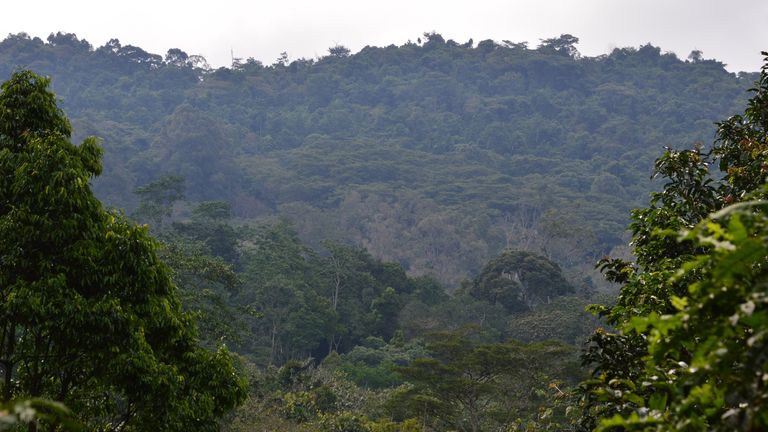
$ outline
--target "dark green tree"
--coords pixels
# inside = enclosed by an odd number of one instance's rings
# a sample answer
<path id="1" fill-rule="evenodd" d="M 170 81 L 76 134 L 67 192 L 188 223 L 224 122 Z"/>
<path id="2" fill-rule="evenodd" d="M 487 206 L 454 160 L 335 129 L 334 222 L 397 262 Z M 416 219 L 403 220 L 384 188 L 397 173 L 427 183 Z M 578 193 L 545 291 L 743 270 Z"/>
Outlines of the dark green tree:
<path id="1" fill-rule="evenodd" d="M 198 346 L 195 326 L 188 314 L 183 313 L 166 266 L 159 260 L 155 252 L 157 245 L 145 228 L 135 226 L 119 213 L 106 211 L 92 193 L 88 182 L 101 172 L 101 149 L 92 137 L 77 146 L 70 142 L 71 128 L 48 88 L 50 80 L 23 69 L 0 87 L 0 291 L 0 395 L 3 403 L 15 398 L 46 398 L 65 403 L 94 430 L 172 431 L 177 430 L 217 430 L 217 419 L 244 399 L 244 384 L 235 372 L 231 355 L 223 347 L 213 353 Z"/>
<path id="2" fill-rule="evenodd" d="M 192 216 L 191 220 L 173 223 L 173 231 L 177 234 L 203 244 L 211 255 L 221 258 L 233 265 L 238 264 L 239 253 L 238 248 L 238 235 L 233 227 L 229 223 L 231 208 L 227 202 L 219 201 L 206 201 L 198 204 L 192 208 Z"/>
<path id="3" fill-rule="evenodd" d="M 469 290 L 469 294 L 478 299 L 501 304 L 509 311 L 514 312 L 527 311 L 542 303 L 546 303 L 558 296 L 574 292 L 572 285 L 565 279 L 559 266 L 545 257 L 528 252 L 522 251 L 506 250 L 487 264 L 473 282 Z"/>
<path id="4" fill-rule="evenodd" d="M 189 55 L 185 52 L 177 48 L 172 48 L 167 51 L 164 59 L 166 63 L 179 67 L 183 67 L 188 65 Z"/>
<path id="5" fill-rule="evenodd" d="M 563 34 L 558 37 L 542 40 L 538 48 L 539 50 L 546 51 L 553 51 L 561 55 L 572 57 L 578 56 L 578 51 L 575 45 L 579 42 L 579 38 L 569 34 Z"/>
<path id="6" fill-rule="evenodd" d="M 350 54 L 350 49 L 342 45 L 336 45 L 334 46 L 329 48 L 328 51 L 330 56 L 333 57 L 341 58 L 348 57 Z"/>

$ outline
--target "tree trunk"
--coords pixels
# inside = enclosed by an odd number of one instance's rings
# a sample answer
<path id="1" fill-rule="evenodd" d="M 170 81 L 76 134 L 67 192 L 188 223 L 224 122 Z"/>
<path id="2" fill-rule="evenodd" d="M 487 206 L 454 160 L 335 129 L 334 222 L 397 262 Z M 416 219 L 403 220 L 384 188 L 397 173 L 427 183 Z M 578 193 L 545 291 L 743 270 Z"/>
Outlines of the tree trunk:
<path id="1" fill-rule="evenodd" d="M 3 354 L 6 358 L 1 362 L 4 370 L 4 383 L 2 401 L 6 402 L 10 401 L 13 395 L 12 392 L 12 380 L 14 364 L 12 359 L 15 348 L 16 330 L 15 326 L 11 323 L 8 333 L 0 343 L 6 345 Z"/>

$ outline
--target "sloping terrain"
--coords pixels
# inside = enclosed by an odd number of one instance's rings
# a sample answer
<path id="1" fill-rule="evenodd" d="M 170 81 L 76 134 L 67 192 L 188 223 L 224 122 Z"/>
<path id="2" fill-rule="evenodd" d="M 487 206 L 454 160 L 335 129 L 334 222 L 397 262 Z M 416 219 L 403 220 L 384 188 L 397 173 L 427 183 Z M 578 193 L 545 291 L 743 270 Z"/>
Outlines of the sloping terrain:
<path id="1" fill-rule="evenodd" d="M 487 260 L 508 246 L 540 252 L 567 267 L 586 266 L 622 241 L 628 210 L 646 201 L 652 164 L 664 146 L 688 147 L 698 142 L 711 142 L 715 122 L 739 111 L 757 74 L 731 74 L 715 60 L 682 60 L 653 46 L 619 49 L 600 57 L 579 57 L 573 37 L 554 38 L 531 50 L 523 44 L 486 42 L 461 44 L 430 33 L 421 44 L 366 48 L 352 56 L 344 47 L 334 47 L 320 59 L 279 60 L 268 67 L 252 59 L 218 70 L 207 69 L 204 59 L 171 48 L 164 58 L 114 40 L 97 48 L 71 34 L 55 34 L 46 41 L 12 34 L 0 43 L 0 80 L 22 66 L 53 77 L 53 86 L 79 137 L 97 135 L 105 148 L 105 173 L 94 185 L 102 201 L 130 210 L 136 205 L 133 189 L 169 173 L 186 178 L 186 195 L 193 200 L 227 199 L 240 220 L 282 217 L 290 219 L 304 240 L 314 245 L 329 237 L 365 246 L 375 257 L 397 261 L 414 274 L 430 273 L 452 285 L 477 272 Z"/>

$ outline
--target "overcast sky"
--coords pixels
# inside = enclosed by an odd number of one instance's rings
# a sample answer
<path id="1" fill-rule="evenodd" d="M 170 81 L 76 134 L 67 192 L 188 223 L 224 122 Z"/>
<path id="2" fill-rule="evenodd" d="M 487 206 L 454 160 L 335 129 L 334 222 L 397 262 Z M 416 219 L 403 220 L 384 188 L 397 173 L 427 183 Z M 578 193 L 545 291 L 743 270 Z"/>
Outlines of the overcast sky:
<path id="1" fill-rule="evenodd" d="M 26 32 L 44 39 L 53 31 L 73 32 L 98 48 L 111 38 L 118 38 L 123 45 L 132 44 L 154 53 L 163 54 L 170 48 L 179 48 L 190 54 L 201 54 L 214 66 L 229 65 L 231 53 L 240 58 L 253 57 L 267 64 L 272 64 L 283 50 L 292 58 L 325 56 L 328 47 L 341 43 L 355 52 L 367 45 L 383 46 L 414 41 L 424 32 L 436 31 L 448 39 L 464 42 L 471 38 L 476 42 L 484 39 L 526 41 L 535 46 L 543 39 L 569 33 L 580 38 L 579 49 L 583 55 L 593 56 L 608 53 L 615 47 L 638 46 L 649 42 L 684 59 L 695 49 L 703 51 L 705 57 L 726 62 L 730 71 L 758 71 L 762 61 L 760 51 L 768 49 L 768 0 L 506 0 L 441 1 L 395 0 L 380 1 L 358 0 L 239 0 L 193 1 L 136 0 L 119 2 L 106 0 L 40 0 L 33 2 L 4 2 L 0 19 L 0 38 L 10 33 Z"/>

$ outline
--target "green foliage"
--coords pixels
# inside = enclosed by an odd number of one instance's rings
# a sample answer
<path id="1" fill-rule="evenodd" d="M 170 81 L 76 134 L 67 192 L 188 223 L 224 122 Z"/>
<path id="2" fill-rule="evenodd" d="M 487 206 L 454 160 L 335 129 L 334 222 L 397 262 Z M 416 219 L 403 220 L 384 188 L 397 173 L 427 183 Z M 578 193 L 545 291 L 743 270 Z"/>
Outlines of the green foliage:
<path id="1" fill-rule="evenodd" d="M 176 236 L 169 236 L 161 244 L 157 251 L 160 258 L 172 271 L 171 276 L 178 289 L 178 294 L 185 311 L 193 313 L 200 332 L 201 342 L 208 347 L 214 347 L 226 342 L 241 343 L 247 336 L 244 331 L 244 321 L 248 318 L 254 316 L 253 312 L 233 304 L 232 299 L 240 290 L 242 282 L 229 263 L 218 257 L 210 256 L 204 245 Z"/>
<path id="2" fill-rule="evenodd" d="M 146 185 L 136 188 L 134 192 L 140 199 L 140 203 L 138 207 L 134 212 L 133 217 L 142 222 L 146 222 L 150 223 L 158 228 L 162 225 L 163 221 L 171 216 L 174 203 L 184 198 L 185 183 L 183 177 L 166 175 L 159 179 Z"/>
<path id="3" fill-rule="evenodd" d="M 8 147 L 12 150 L 20 150 L 18 147 L 23 145 L 24 137 L 45 135 L 53 133 L 69 138 L 72 132 L 72 128 L 68 120 L 58 106 L 54 94 L 49 91 L 50 79 L 41 77 L 28 70 L 21 70 L 13 74 L 11 78 L 3 83 L 2 88 L 3 93 L 2 108 L 0 108 L 0 134 L 2 138 L 4 147 Z"/>
<path id="4" fill-rule="evenodd" d="M 574 288 L 565 279 L 558 265 L 542 256 L 522 251 L 507 250 L 489 262 L 475 279 L 469 291 L 471 296 L 493 303 L 500 303 L 507 311 L 517 312 L 530 310 L 543 303 L 547 303 L 555 297 L 574 292 Z"/>
<path id="5" fill-rule="evenodd" d="M 76 418 L 71 411 L 66 408 L 63 404 L 42 399 L 23 399 L 0 405 L 0 431 L 11 430 L 34 422 L 43 427 L 48 427 L 55 428 L 62 431 L 73 432 L 83 430 L 83 426 Z"/>
<path id="6" fill-rule="evenodd" d="M 527 345 L 513 341 L 491 344 L 474 342 L 472 334 L 465 331 L 434 335 L 434 341 L 428 345 L 431 356 L 417 359 L 398 370 L 410 384 L 400 392 L 396 393 L 390 404 L 390 409 L 396 417 L 416 417 L 435 430 L 451 430 L 476 431 L 508 427 L 521 418 L 536 417 L 539 404 L 547 405 L 547 389 L 551 382 L 556 381 L 555 374 L 569 380 L 578 379 L 578 375 L 573 348 L 557 342 L 547 342 Z"/>
<path id="7" fill-rule="evenodd" d="M 284 414 L 287 419 L 299 422 L 305 422 L 315 417 L 317 413 L 317 409 L 314 395 L 308 392 L 303 391 L 299 392 L 292 392 L 284 394 L 282 398 L 283 408 Z"/>
<path id="8" fill-rule="evenodd" d="M 369 432 L 370 430 L 366 424 L 367 422 L 365 418 L 351 413 L 340 413 L 340 414 L 329 416 L 324 416 L 321 422 L 322 432 Z"/>
<path id="9" fill-rule="evenodd" d="M 483 330 L 483 337 L 489 341 L 498 341 L 504 339 L 510 314 L 499 304 L 491 304 L 487 301 L 475 299 L 460 289 L 448 300 L 430 307 L 419 302 L 413 302 L 405 306 L 400 315 L 400 324 L 406 338 L 419 338 L 426 334 L 444 331 L 458 330 L 465 327 L 477 326 Z"/>
<path id="10" fill-rule="evenodd" d="M 534 310 L 520 314 L 515 314 L 510 317 L 506 334 L 510 338 L 524 342 L 532 342 L 550 340 L 558 340 L 576 346 L 582 345 L 599 325 L 599 321 L 585 310 L 590 300 L 574 296 L 560 296 Z"/>
<path id="11" fill-rule="evenodd" d="M 345 430 L 379 432 L 418 432 L 423 430 L 420 420 L 413 418 L 395 422 L 382 408 L 392 390 L 376 392 L 358 387 L 349 381 L 333 367 L 328 367 L 338 355 L 334 353 L 326 359 L 322 366 L 316 368 L 309 362 L 288 362 L 281 368 L 254 369 L 250 381 L 256 384 L 251 398 L 225 423 L 224 431 L 277 430 L 306 431 L 316 432 Z"/>
<path id="12" fill-rule="evenodd" d="M 208 253 L 225 261 L 234 266 L 240 264 L 240 255 L 238 244 L 240 237 L 236 231 L 229 223 L 230 207 L 228 203 L 220 201 L 209 201 L 198 204 L 192 208 L 192 220 L 173 223 L 173 232 L 181 237 L 204 245 Z"/>
<path id="13" fill-rule="evenodd" d="M 101 149 L 91 137 L 77 147 L 68 141 L 68 124 L 47 87 L 49 81 L 23 70 L 1 86 L 0 109 L 4 119 L 15 119 L 0 123 L 0 245 L 0 363 L 3 375 L 0 384 L 0 400 L 7 402 L 15 398 L 46 398 L 66 404 L 93 430 L 123 425 L 131 430 L 215 430 L 217 419 L 244 399 L 244 384 L 235 372 L 231 355 L 224 348 L 211 352 L 199 347 L 195 327 L 189 315 L 183 312 L 168 270 L 156 254 L 157 244 L 144 227 L 135 226 L 118 213 L 106 211 L 90 191 L 89 180 L 100 172 Z"/>
<path id="14" fill-rule="evenodd" d="M 214 347 L 226 341 L 241 345 L 246 336 L 246 322 L 259 315 L 256 311 L 234 303 L 233 299 L 240 291 L 243 282 L 236 271 L 241 264 L 239 243 L 242 237 L 229 222 L 231 206 L 223 201 L 208 201 L 196 204 L 191 210 L 191 218 L 181 220 L 174 212 L 175 207 L 185 208 L 191 204 L 184 200 L 185 181 L 182 177 L 166 175 L 157 180 L 134 191 L 139 198 L 139 206 L 132 216 L 141 221 L 152 222 L 152 232 L 162 241 L 158 253 L 163 261 L 172 271 L 172 277 L 179 290 L 179 295 L 185 310 L 193 313 L 200 329 L 203 345 Z"/>
<path id="15" fill-rule="evenodd" d="M 765 405 L 764 379 L 767 368 L 764 337 L 768 330 L 764 290 L 766 285 L 765 262 L 768 252 L 765 243 L 767 225 L 765 171 L 760 167 L 766 159 L 768 102 L 768 52 L 766 62 L 744 116 L 735 116 L 718 124 L 717 140 L 710 154 L 699 151 L 667 151 L 656 164 L 658 174 L 670 179 L 661 193 L 653 194 L 650 208 L 634 211 L 632 228 L 637 267 L 618 261 L 603 261 L 609 277 L 623 285 L 617 305 L 604 311 L 619 332 L 597 332 L 583 359 L 596 366 L 591 379 L 582 383 L 582 427 L 600 430 L 692 430 L 761 430 L 768 427 Z M 708 174 L 707 165 L 715 159 L 726 174 L 720 178 Z"/>
<path id="16" fill-rule="evenodd" d="M 258 318 L 249 320 L 252 334 L 251 340 L 242 346 L 243 351 L 252 354 L 260 364 L 281 364 L 290 359 L 307 357 L 322 358 L 334 351 L 345 353 L 371 336 L 391 340 L 397 329 L 399 315 L 405 306 L 422 298 L 431 302 L 442 300 L 445 296 L 441 286 L 428 278 L 410 278 L 398 264 L 377 261 L 364 249 L 331 242 L 327 243 L 324 251 L 316 252 L 304 245 L 289 224 L 280 223 L 256 227 L 247 234 L 243 250 L 243 291 L 233 300 L 241 305 L 258 313 Z"/>
<path id="17" fill-rule="evenodd" d="M 394 341 L 387 344 L 381 339 L 370 337 L 362 344 L 354 347 L 351 351 L 340 356 L 333 363 L 333 367 L 345 373 L 348 378 L 359 386 L 367 388 L 383 388 L 395 386 L 402 384 L 402 380 L 395 370 L 396 365 L 403 365 L 420 357 L 427 357 L 427 352 L 421 343 L 416 339 L 407 343 L 398 344 Z M 323 365 L 332 363 L 327 358 Z"/>

